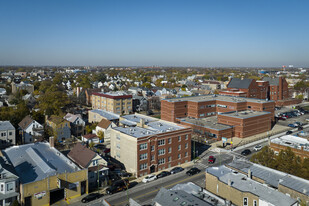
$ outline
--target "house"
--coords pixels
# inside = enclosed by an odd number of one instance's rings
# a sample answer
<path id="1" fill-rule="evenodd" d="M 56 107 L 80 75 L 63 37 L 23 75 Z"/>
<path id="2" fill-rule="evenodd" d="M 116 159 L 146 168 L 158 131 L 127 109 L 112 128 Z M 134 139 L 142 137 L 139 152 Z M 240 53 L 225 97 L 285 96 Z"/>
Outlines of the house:
<path id="1" fill-rule="evenodd" d="M 7 94 L 6 93 L 6 89 L 2 88 L 0 88 L 0 96 Z"/>
<path id="2" fill-rule="evenodd" d="M 48 117 L 46 121 L 46 125 L 51 129 L 53 134 L 56 138 L 58 141 L 62 141 L 68 138 L 71 138 L 71 129 L 70 122 L 58 116 L 53 115 L 49 117 Z"/>
<path id="3" fill-rule="evenodd" d="M 15 127 L 8 121 L 0 121 L 0 148 L 4 148 L 9 146 L 17 144 L 16 143 L 16 136 Z"/>
<path id="4" fill-rule="evenodd" d="M 85 134 L 87 135 L 82 135 L 81 138 L 82 141 L 88 143 L 88 144 L 92 142 L 94 143 L 98 143 L 100 142 L 99 137 L 95 134 Z"/>
<path id="5" fill-rule="evenodd" d="M 272 78 L 270 77 L 264 77 L 263 80 L 269 82 L 269 93 L 270 99 L 275 101 L 277 100 L 281 100 L 288 99 L 289 97 L 289 93 L 288 84 L 285 78 L 283 77 Z"/>
<path id="6" fill-rule="evenodd" d="M 85 126 L 85 122 L 82 118 L 80 114 L 75 115 L 70 113 L 67 113 L 63 118 L 68 121 L 70 122 L 72 136 L 73 134 L 76 137 L 78 137 L 84 134 Z"/>
<path id="7" fill-rule="evenodd" d="M 107 162 L 98 154 L 79 143 L 78 142 L 68 154 L 68 157 L 76 163 L 79 167 L 84 168 L 88 168 L 88 178 L 89 188 L 97 187 L 98 183 L 98 171 L 99 173 L 99 185 L 106 184 L 107 184 L 108 177 L 108 173 Z"/>
<path id="8" fill-rule="evenodd" d="M 19 179 L 14 170 L 14 166 L 13 168 L 6 159 L 2 157 L 0 157 L 0 187 L 1 185 L 0 192 L 0 205 L 12 205 L 12 203 L 16 200 L 18 200 L 19 194 L 19 186 L 18 188 Z"/>
<path id="9" fill-rule="evenodd" d="M 34 87 L 33 85 L 26 82 L 22 82 L 19 84 L 15 84 L 17 83 L 12 82 L 11 87 L 12 85 L 12 93 L 16 93 L 19 90 L 25 90 L 30 93 L 32 93 L 34 91 Z"/>
<path id="10" fill-rule="evenodd" d="M 88 192 L 88 169 L 81 169 L 63 154 L 54 148 L 54 140 L 52 136 L 50 139 L 50 143 L 44 142 L 40 142 L 11 147 L 4 150 L 2 150 L 3 156 L 11 163 L 15 170 L 20 182 L 19 188 L 21 205 L 51 205 L 61 200 L 67 199 L 66 200 L 78 197 Z"/>
<path id="11" fill-rule="evenodd" d="M 191 137 L 192 129 L 186 126 L 182 126 L 174 123 L 161 120 L 144 115 L 138 114 L 134 114 L 130 115 L 121 116 L 120 123 L 123 125 L 119 127 L 111 127 L 111 156 L 125 165 L 126 170 L 137 177 L 143 176 L 148 174 L 166 169 L 177 165 L 185 163 L 191 160 Z"/>
<path id="12" fill-rule="evenodd" d="M 96 127 L 96 133 L 97 135 L 99 131 L 102 131 L 104 134 L 104 141 L 109 141 L 110 139 L 110 135 L 111 129 L 112 127 L 116 127 L 116 124 L 106 119 L 102 119 L 98 124 Z"/>
<path id="13" fill-rule="evenodd" d="M 94 109 L 96 110 L 92 110 L 88 111 L 88 122 L 90 123 L 99 122 L 103 119 L 106 119 L 115 123 L 115 124 L 119 124 L 118 123 L 120 116 L 120 115 L 110 112 L 105 111 L 100 109 Z"/>
<path id="14" fill-rule="evenodd" d="M 212 193 L 222 198 L 229 200 L 232 204 L 237 205 L 242 205 L 246 206 L 253 205 L 268 205 L 275 206 L 280 205 L 293 206 L 297 206 L 299 201 L 266 185 L 259 182 L 252 178 L 250 169 L 247 174 L 243 174 L 238 172 L 223 165 L 218 167 L 210 167 L 206 169 L 206 189 Z"/>
<path id="15" fill-rule="evenodd" d="M 42 140 L 44 129 L 42 125 L 36 121 L 34 120 L 28 115 L 18 124 L 19 126 L 19 130 L 22 136 L 22 143 L 25 144 L 26 144 Z"/>

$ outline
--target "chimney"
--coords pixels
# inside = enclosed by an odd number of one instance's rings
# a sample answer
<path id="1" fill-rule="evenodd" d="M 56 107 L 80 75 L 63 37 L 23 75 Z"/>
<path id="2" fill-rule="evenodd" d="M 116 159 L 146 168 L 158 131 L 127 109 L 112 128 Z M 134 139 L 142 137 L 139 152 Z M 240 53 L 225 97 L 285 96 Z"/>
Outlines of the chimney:
<path id="1" fill-rule="evenodd" d="M 231 183 L 231 179 L 228 179 L 228 186 L 231 186 L 232 182 Z"/>
<path id="2" fill-rule="evenodd" d="M 248 178 L 252 179 L 251 178 L 252 176 L 251 172 L 251 169 L 249 169 L 248 172 Z"/>
<path id="3" fill-rule="evenodd" d="M 50 147 L 54 147 L 54 137 L 52 135 L 50 138 L 49 136 L 49 141 Z"/>
<path id="4" fill-rule="evenodd" d="M 140 127 L 144 128 L 145 124 L 145 119 L 141 118 L 140 121 Z"/>

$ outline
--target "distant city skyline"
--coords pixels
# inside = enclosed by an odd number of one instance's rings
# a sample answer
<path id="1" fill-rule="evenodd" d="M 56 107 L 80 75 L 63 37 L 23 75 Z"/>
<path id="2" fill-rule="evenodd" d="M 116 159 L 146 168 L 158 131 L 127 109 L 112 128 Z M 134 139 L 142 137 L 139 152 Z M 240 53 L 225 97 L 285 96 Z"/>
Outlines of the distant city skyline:
<path id="1" fill-rule="evenodd" d="M 152 1 L 134 0 L 130 1 L 120 0 L 91 1 L 69 0 L 63 1 L 59 0 L 49 1 L 32 0 L 26 1 L 9 0 L 0 2 L 0 11 L 2 15 L 0 19 L 0 65 L 41 66 L 160 66 L 219 67 L 278 67 L 292 65 L 296 67 L 309 67 L 309 60 L 308 56 L 309 42 L 308 11 L 309 1 L 303 0 L 296 1 L 280 0 L 261 0 L 257 1 L 237 0 L 233 1 L 227 0 L 216 1 L 200 0 L 191 1 L 187 0 Z"/>

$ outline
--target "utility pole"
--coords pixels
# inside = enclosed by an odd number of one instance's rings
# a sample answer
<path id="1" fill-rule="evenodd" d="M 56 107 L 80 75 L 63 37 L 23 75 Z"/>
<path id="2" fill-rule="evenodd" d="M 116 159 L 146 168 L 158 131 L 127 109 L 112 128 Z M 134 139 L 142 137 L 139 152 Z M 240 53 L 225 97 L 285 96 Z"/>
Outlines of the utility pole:
<path id="1" fill-rule="evenodd" d="M 97 179 L 98 185 L 98 192 L 99 190 L 99 163 L 97 167 L 97 171 L 98 177 L 97 175 L 98 181 Z"/>

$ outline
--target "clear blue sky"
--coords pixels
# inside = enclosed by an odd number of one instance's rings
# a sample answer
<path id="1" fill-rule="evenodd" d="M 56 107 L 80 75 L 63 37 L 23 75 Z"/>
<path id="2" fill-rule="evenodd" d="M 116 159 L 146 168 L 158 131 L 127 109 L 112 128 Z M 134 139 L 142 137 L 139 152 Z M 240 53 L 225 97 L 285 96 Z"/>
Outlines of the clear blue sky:
<path id="1" fill-rule="evenodd" d="M 174 66 L 279 66 L 292 64 L 301 67 L 309 67 L 309 0 L 159 0 L 36 0 L 0 0 L 0 65 L 125 65 L 138 66 L 147 65 Z"/>

